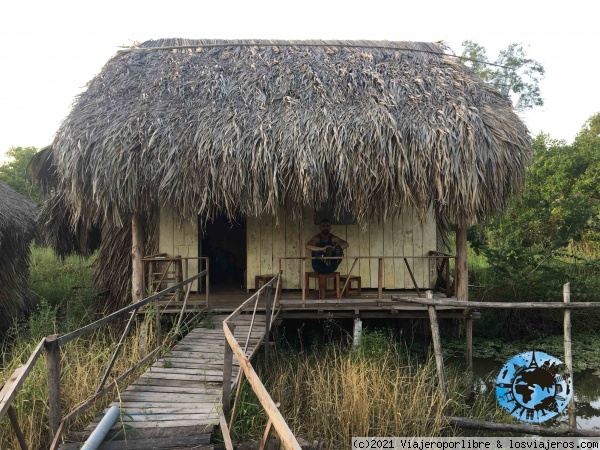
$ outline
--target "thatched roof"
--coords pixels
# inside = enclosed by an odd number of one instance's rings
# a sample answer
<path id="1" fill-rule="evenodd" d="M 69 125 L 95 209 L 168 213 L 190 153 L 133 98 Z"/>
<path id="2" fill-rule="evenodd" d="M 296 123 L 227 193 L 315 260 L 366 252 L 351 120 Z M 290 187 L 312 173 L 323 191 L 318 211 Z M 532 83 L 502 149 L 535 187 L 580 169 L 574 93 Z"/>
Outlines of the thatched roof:
<path id="1" fill-rule="evenodd" d="M 485 83 L 457 59 L 447 55 L 440 44 L 405 42 L 349 42 L 229 41 L 172 39 L 147 42 L 116 54 L 87 86 L 62 124 L 51 147 L 58 186 L 73 223 L 81 219 L 98 223 L 104 220 L 116 224 L 152 204 L 171 204 L 182 217 L 210 217 L 223 212 L 231 217 L 275 212 L 281 203 L 293 211 L 325 203 L 330 196 L 361 220 L 395 214 L 410 205 L 423 212 L 432 206 L 439 217 L 452 221 L 461 215 L 470 220 L 482 218 L 503 207 L 510 194 L 521 184 L 530 147 L 529 132 L 513 111 L 509 100 Z"/>
<path id="2" fill-rule="evenodd" d="M 32 308 L 34 304 L 33 295 L 29 289 L 29 271 L 30 243 L 36 234 L 36 222 L 37 208 L 23 196 L 5 184 L 0 181 L 0 331 L 4 331 L 19 314 Z"/>
<path id="3" fill-rule="evenodd" d="M 168 204 L 185 220 L 208 219 L 223 213 L 230 217 L 276 214 L 282 204 L 291 215 L 332 200 L 336 208 L 351 210 L 360 222 L 400 213 L 406 206 L 416 207 L 422 216 L 432 207 L 439 220 L 480 219 L 503 207 L 511 193 L 521 185 L 530 149 L 529 132 L 513 111 L 509 100 L 485 83 L 457 59 L 445 54 L 441 44 L 405 42 L 349 42 L 232 41 L 171 39 L 147 42 L 116 54 L 90 82 L 58 130 L 54 142 L 31 161 L 34 175 L 50 195 L 40 215 L 61 256 L 73 252 L 86 254 L 99 247 L 97 282 L 110 289 L 117 306 L 128 288 L 130 230 L 129 219 L 135 211 L 144 213 L 148 221 L 146 253 L 152 253 L 156 206 Z M 116 260 L 120 268 L 111 269 Z"/>

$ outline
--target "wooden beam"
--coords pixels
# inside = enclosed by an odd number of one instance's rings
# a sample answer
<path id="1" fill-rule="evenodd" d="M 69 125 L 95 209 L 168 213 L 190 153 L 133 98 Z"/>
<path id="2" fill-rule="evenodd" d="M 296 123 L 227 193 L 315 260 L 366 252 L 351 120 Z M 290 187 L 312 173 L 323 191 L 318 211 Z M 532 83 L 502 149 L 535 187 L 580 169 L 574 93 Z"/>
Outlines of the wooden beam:
<path id="1" fill-rule="evenodd" d="M 22 386 L 37 360 L 43 351 L 46 338 L 43 338 L 37 346 L 29 358 L 26 364 L 18 367 L 4 385 L 0 393 L 0 419 L 6 414 L 11 405 L 14 398 Z"/>
<path id="2" fill-rule="evenodd" d="M 139 301 L 144 298 L 143 286 L 144 282 L 143 268 L 144 236 L 144 226 L 141 213 L 137 212 L 132 215 L 132 245 L 131 249 L 132 267 L 132 302 L 134 303 Z"/>
<path id="3" fill-rule="evenodd" d="M 449 424 L 463 428 L 479 430 L 490 430 L 504 432 L 509 432 L 540 435 L 541 436 L 550 436 L 563 437 L 567 436 L 586 437 L 600 437 L 600 431 L 594 430 L 571 429 L 557 428 L 550 428 L 533 425 L 509 424 L 490 422 L 465 418 L 459 417 L 445 417 Z"/>
<path id="4" fill-rule="evenodd" d="M 486 302 L 464 301 L 445 299 L 421 299 L 412 297 L 394 297 L 393 295 L 392 299 L 414 304 L 453 307 L 459 309 L 484 309 L 488 308 L 493 309 L 575 309 L 600 308 L 600 302 L 580 302 L 574 303 L 552 302 Z M 287 301 L 281 303 L 287 305 Z"/>
<path id="5" fill-rule="evenodd" d="M 224 359 L 223 370 L 222 393 L 222 402 L 223 416 L 228 420 L 231 416 L 231 396 L 232 374 L 233 353 L 230 346 L 226 340 L 224 346 Z M 233 334 L 235 330 L 235 324 L 230 322 L 229 326 Z"/>
<path id="6" fill-rule="evenodd" d="M 228 427 L 225 418 L 224 414 L 220 414 L 219 419 L 222 434 L 226 450 L 233 450 L 233 446 Z"/>
<path id="7" fill-rule="evenodd" d="M 284 447 L 288 449 L 300 450 L 301 448 L 289 427 L 281 415 L 275 404 L 257 375 L 245 354 L 237 342 L 230 330 L 226 322 L 224 322 L 223 327 L 226 338 L 240 364 L 246 377 L 257 397 L 267 414 L 278 434 Z"/>
<path id="8" fill-rule="evenodd" d="M 442 401 L 445 404 L 447 398 L 447 394 L 445 376 L 445 371 L 439 330 L 439 326 L 435 306 L 431 305 L 428 307 L 428 311 L 434 348 L 434 351 Z M 426 292 L 427 298 L 433 298 L 433 292 L 429 290 Z"/>
<path id="9" fill-rule="evenodd" d="M 457 224 L 456 237 L 456 278 L 455 282 L 456 288 L 456 299 L 463 301 L 468 301 L 468 273 L 467 252 L 468 248 L 467 237 L 467 224 L 463 221 L 459 221 Z"/>

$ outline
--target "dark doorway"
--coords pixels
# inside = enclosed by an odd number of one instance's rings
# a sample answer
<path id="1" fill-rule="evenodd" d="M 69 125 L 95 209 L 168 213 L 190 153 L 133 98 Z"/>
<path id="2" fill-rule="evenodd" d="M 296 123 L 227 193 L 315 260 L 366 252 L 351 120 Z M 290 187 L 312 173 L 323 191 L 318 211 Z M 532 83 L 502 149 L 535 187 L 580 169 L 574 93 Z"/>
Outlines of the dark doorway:
<path id="1" fill-rule="evenodd" d="M 200 245 L 199 254 L 210 258 L 210 286 L 211 290 L 223 291 L 244 289 L 246 265 L 246 223 L 244 218 L 233 222 L 223 216 L 219 216 L 213 221 L 205 225 L 203 234 L 199 240 Z M 200 231 L 203 225 L 199 224 Z"/>

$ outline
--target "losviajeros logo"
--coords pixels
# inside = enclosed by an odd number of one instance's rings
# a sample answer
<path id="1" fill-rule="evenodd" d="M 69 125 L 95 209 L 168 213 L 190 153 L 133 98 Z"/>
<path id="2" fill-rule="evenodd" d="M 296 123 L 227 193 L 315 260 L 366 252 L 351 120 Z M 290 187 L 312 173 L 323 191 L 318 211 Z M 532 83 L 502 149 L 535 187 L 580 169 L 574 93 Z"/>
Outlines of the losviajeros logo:
<path id="1" fill-rule="evenodd" d="M 573 395 L 571 375 L 563 369 L 562 361 L 543 352 L 532 351 L 519 354 L 510 359 L 501 369 L 496 382 L 496 396 L 500 405 L 514 417 L 525 422 L 543 422 L 557 415 L 567 406 Z"/>

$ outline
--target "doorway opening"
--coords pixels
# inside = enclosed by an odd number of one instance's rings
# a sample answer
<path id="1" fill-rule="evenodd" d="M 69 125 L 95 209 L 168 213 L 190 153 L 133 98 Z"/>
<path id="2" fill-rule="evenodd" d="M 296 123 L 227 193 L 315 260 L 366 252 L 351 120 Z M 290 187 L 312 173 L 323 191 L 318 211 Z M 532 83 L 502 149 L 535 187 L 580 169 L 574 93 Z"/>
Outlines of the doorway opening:
<path id="1" fill-rule="evenodd" d="M 210 258 L 210 288 L 212 292 L 240 290 L 245 289 L 246 257 L 246 222 L 244 218 L 232 222 L 223 215 L 218 217 L 213 221 L 205 225 L 203 234 L 199 240 L 199 254 Z M 198 230 L 202 229 L 199 223 Z"/>

